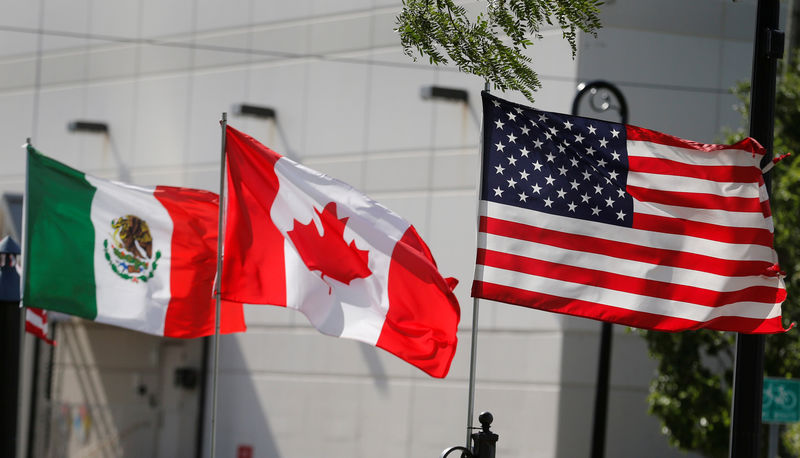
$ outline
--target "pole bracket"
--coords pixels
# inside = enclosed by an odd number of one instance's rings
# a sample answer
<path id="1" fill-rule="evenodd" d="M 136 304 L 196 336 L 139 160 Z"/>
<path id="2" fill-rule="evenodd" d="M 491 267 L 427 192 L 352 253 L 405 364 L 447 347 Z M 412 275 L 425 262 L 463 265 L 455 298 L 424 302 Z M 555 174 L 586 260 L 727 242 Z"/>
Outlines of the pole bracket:
<path id="1" fill-rule="evenodd" d="M 762 54 L 765 57 L 769 59 L 781 59 L 784 53 L 785 33 L 782 31 L 769 28 L 764 28 L 764 36 Z"/>

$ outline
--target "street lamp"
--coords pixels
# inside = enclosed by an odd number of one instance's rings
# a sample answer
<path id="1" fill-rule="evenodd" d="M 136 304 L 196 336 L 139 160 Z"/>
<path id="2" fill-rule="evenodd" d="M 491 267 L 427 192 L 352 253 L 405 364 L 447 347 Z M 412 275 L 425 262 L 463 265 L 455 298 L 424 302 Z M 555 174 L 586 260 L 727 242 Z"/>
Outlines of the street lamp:
<path id="1" fill-rule="evenodd" d="M 0 240 L 0 359 L 3 363 L 4 369 L 4 374 L 0 379 L 0 456 L 16 457 L 20 352 L 21 348 L 21 311 L 19 306 L 20 296 L 20 277 L 17 271 L 17 258 L 20 253 L 20 246 L 8 236 Z"/>
<path id="2" fill-rule="evenodd" d="M 595 398 L 591 453 L 592 458 L 600 458 L 604 457 L 610 370 L 610 364 L 612 341 L 612 324 L 608 322 L 602 322 Z M 578 92 L 574 98 L 571 111 L 574 116 L 579 114 L 581 101 L 586 95 L 590 96 L 589 105 L 595 113 L 603 113 L 612 110 L 617 112 L 623 125 L 628 123 L 628 108 L 626 100 L 619 88 L 613 84 L 602 80 L 596 80 L 587 84 L 581 83 L 578 87 Z"/>

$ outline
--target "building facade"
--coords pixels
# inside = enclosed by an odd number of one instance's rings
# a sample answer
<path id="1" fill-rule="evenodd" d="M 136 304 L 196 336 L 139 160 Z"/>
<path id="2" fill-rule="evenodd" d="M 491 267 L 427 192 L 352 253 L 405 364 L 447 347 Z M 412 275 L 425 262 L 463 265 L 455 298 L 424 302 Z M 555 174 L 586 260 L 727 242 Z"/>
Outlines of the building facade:
<path id="1" fill-rule="evenodd" d="M 219 191 L 220 115 L 227 111 L 229 123 L 275 150 L 356 187 L 411 221 L 428 243 L 443 274 L 460 279 L 456 292 L 462 308 L 458 350 L 448 377 L 438 381 L 377 348 L 318 334 L 303 316 L 279 307 L 246 306 L 247 333 L 221 337 L 217 394 L 216 456 L 288 457 L 437 457 L 446 447 L 464 444 L 473 301 L 469 296 L 475 253 L 480 122 L 481 79 L 405 57 L 393 28 L 401 3 L 396 0 L 285 1 L 267 0 L 0 1 L 0 152 L 0 191 L 12 197 L 25 191 L 24 144 L 27 137 L 43 153 L 88 173 L 142 185 L 166 184 Z M 210 456 L 212 339 L 169 340 L 69 318 L 57 323 L 55 349 L 25 341 L 26 381 L 21 401 L 20 443 L 33 445 L 33 456 Z M 568 113 L 579 83 L 600 79 L 616 84 L 628 100 L 630 123 L 706 143 L 718 141 L 724 128 L 736 128 L 740 122 L 729 88 L 750 77 L 755 0 L 609 0 L 602 7 L 603 28 L 596 37 L 580 35 L 575 59 L 559 30 L 549 28 L 530 50 L 544 87 L 536 94 L 536 108 Z M 499 457 L 576 457 L 589 455 L 600 324 L 482 300 L 479 305 L 475 415 L 486 409 L 494 414 Z M 667 457 L 685 455 L 669 447 L 656 418 L 647 415 L 648 384 L 655 367 L 637 333 L 615 326 L 605 455 Z M 425 99 L 421 90 L 434 85 L 468 90 L 468 103 Z M 243 103 L 272 108 L 277 115 L 270 120 L 241 115 L 235 107 Z M 79 120 L 99 121 L 109 126 L 106 134 L 69 131 L 68 123 Z M 463 2 L 470 8 L 480 8 L 480 2 Z"/>

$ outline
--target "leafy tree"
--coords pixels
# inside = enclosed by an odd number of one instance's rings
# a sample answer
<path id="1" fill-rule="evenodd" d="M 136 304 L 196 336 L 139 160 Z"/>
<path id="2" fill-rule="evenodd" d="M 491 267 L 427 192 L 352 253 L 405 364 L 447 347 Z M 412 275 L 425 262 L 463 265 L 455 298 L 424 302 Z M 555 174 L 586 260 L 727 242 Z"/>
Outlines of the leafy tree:
<path id="1" fill-rule="evenodd" d="M 658 362 L 658 374 L 651 382 L 649 400 L 650 412 L 661 419 L 663 432 L 672 445 L 683 450 L 698 452 L 709 457 L 727 457 L 732 388 L 731 384 L 735 349 L 735 334 L 706 330 L 674 334 L 640 331 L 647 341 L 650 353 Z M 778 252 L 782 270 L 787 271 L 786 284 L 790 293 L 783 305 L 784 325 L 800 321 L 800 265 L 800 160 L 788 159 L 774 166 L 771 201 L 775 226 L 775 245 Z M 774 150 L 781 153 L 790 152 L 800 153 L 800 75 L 800 67 L 796 64 L 783 73 L 777 89 L 776 101 Z M 787 333 L 767 336 L 765 355 L 765 375 L 775 377 L 800 378 L 800 332 L 793 330 Z M 800 454 L 800 427 L 791 427 L 784 436 L 783 446 L 785 450 Z M 750 83 L 741 83 L 733 91 L 743 103 L 738 108 L 747 121 Z M 747 136 L 743 128 L 736 132 L 729 132 L 726 142 L 732 143 Z"/>
<path id="2" fill-rule="evenodd" d="M 569 42 L 574 58 L 576 51 L 576 38 L 578 30 L 594 35 L 601 25 L 598 17 L 600 0 L 488 0 L 484 11 L 471 21 L 465 8 L 451 0 L 403 0 L 404 7 L 396 21 L 404 52 L 415 60 L 426 55 L 432 65 L 447 64 L 451 59 L 461 71 L 479 76 L 492 83 L 497 90 L 518 90 L 533 102 L 532 94 L 541 86 L 537 74 L 528 65 L 533 61 L 523 53 L 527 47 L 533 44 L 529 37 L 541 38 L 541 27 L 556 25 L 562 30 L 563 37 Z"/>

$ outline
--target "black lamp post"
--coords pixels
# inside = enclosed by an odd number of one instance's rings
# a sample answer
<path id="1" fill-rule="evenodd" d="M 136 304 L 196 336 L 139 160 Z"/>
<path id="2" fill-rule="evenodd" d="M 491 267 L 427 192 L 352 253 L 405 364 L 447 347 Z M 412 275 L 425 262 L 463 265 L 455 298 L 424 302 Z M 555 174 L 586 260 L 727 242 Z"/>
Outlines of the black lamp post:
<path id="1" fill-rule="evenodd" d="M 757 7 L 751 81 L 750 126 L 749 135 L 765 147 L 767 153 L 763 159 L 762 166 L 766 165 L 773 155 L 776 81 L 777 73 L 777 60 L 783 57 L 784 49 L 784 34 L 779 29 L 779 19 L 780 7 L 778 0 L 758 0 Z M 764 366 L 765 336 L 739 333 L 736 340 L 736 356 L 734 372 L 729 454 L 729 458 L 747 458 L 757 456 L 761 450 L 761 415 Z M 768 173 L 764 180 L 769 194 L 771 186 L 771 177 Z"/>
<path id="2" fill-rule="evenodd" d="M 610 364 L 612 341 L 612 324 L 604 321 L 601 325 L 601 334 L 595 398 L 591 453 L 591 458 L 600 458 L 604 457 L 610 370 Z M 572 115 L 578 115 L 581 100 L 588 95 L 590 107 L 597 113 L 602 113 L 611 110 L 617 111 L 621 123 L 628 124 L 628 106 L 624 96 L 617 86 L 605 81 L 598 80 L 579 85 L 578 90 L 572 105 Z"/>
<path id="3" fill-rule="evenodd" d="M 20 253 L 20 247 L 11 237 L 5 237 L 0 242 L 0 358 L 4 369 L 0 378 L 0 456 L 16 457 L 17 439 L 17 426 L 21 329 L 20 288 L 20 277 L 16 269 L 17 258 Z"/>

